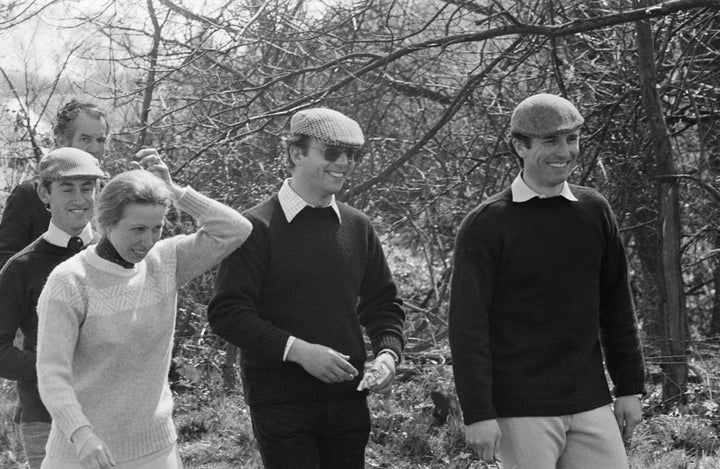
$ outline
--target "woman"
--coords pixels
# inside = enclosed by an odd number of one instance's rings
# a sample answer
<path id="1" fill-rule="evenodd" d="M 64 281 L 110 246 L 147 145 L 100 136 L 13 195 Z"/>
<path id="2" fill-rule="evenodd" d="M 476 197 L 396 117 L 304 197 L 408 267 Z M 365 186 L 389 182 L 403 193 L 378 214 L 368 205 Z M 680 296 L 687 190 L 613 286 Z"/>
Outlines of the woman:
<path id="1" fill-rule="evenodd" d="M 172 398 L 167 379 L 173 341 L 177 291 L 182 285 L 206 271 L 243 243 L 251 231 L 251 224 L 239 213 L 188 188 L 181 188 L 172 182 L 168 169 L 155 154 L 142 160 L 150 168 L 125 172 L 112 179 L 101 192 L 96 209 L 96 224 L 102 235 L 100 242 L 61 264 L 51 274 L 38 301 L 39 322 L 37 364 L 40 395 L 52 417 L 52 426 L 42 469 L 116 468 L 174 469 L 182 467 L 176 445 L 176 434 L 172 419 Z M 193 216 L 201 225 L 197 233 L 160 240 L 164 217 L 171 200 L 181 209 Z"/>

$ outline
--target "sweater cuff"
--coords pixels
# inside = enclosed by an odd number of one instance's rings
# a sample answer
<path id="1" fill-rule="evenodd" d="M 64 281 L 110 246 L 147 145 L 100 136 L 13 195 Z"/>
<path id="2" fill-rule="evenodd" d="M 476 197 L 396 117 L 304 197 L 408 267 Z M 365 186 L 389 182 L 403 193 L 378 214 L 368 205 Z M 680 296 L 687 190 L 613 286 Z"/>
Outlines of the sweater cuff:
<path id="1" fill-rule="evenodd" d="M 467 412 L 463 412 L 463 423 L 467 426 L 480 421 L 498 419 L 497 415 L 494 409 L 484 410 L 479 410 Z"/>
<path id="2" fill-rule="evenodd" d="M 287 332 L 274 327 L 270 327 L 262 333 L 259 344 L 260 352 L 272 361 L 279 360 L 283 361 L 290 336 Z"/>
<path id="3" fill-rule="evenodd" d="M 173 197 L 177 197 L 175 201 L 180 209 L 191 215 L 194 219 L 202 219 L 202 216 L 208 212 L 208 202 L 205 196 L 202 195 L 189 186 L 177 191 L 173 192 Z"/>
<path id="4" fill-rule="evenodd" d="M 69 441 L 72 434 L 78 429 L 83 426 L 89 426 L 92 430 L 92 426 L 85 416 L 83 415 L 81 411 L 75 411 L 75 407 L 71 406 L 59 410 L 58 414 L 53 415 L 53 420 L 57 420 L 61 431 L 66 436 Z"/>
<path id="5" fill-rule="evenodd" d="M 402 338 L 395 334 L 385 334 L 372 341 L 373 343 L 373 352 L 376 357 L 382 350 L 388 350 L 394 353 L 398 359 L 398 363 L 402 361 L 402 354 L 403 342 Z"/>
<path id="6" fill-rule="evenodd" d="M 639 395 L 646 396 L 647 392 L 643 383 L 642 385 L 629 386 L 619 387 L 614 388 L 614 394 L 616 398 L 623 396 L 635 395 Z"/>

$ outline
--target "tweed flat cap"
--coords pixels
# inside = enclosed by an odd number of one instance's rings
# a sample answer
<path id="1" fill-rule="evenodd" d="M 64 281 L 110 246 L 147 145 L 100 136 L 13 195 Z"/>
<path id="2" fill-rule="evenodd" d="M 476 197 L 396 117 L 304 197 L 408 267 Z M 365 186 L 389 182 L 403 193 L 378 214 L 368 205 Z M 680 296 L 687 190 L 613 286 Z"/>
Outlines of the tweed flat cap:
<path id="1" fill-rule="evenodd" d="M 106 174 L 100 167 L 98 160 L 90 154 L 82 150 L 70 147 L 64 147 L 53 150 L 42 158 L 39 164 L 38 171 L 38 179 L 45 180 L 64 180 L 74 178 L 105 178 Z"/>
<path id="2" fill-rule="evenodd" d="M 569 132 L 577 129 L 584 123 L 584 119 L 574 105 L 564 98 L 553 94 L 541 93 L 529 97 L 518 104 L 512 114 L 510 122 L 510 129 L 512 133 L 516 133 L 530 137 L 541 137 L 554 134 Z"/>
<path id="3" fill-rule="evenodd" d="M 306 135 L 326 144 L 357 148 L 361 148 L 365 141 L 362 130 L 357 122 L 341 113 L 327 108 L 313 108 L 299 111 L 292 116 L 290 124 L 290 131 L 292 135 Z"/>

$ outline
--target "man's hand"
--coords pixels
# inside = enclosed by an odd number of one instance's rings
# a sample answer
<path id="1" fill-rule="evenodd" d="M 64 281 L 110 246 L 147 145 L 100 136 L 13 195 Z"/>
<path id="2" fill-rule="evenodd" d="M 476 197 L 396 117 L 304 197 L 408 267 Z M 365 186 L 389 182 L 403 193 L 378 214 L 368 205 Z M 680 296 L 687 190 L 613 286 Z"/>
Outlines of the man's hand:
<path id="1" fill-rule="evenodd" d="M 366 389 L 376 393 L 385 393 L 389 392 L 394 381 L 395 377 L 395 363 L 393 357 L 387 353 L 381 353 L 376 359 L 367 366 L 362 380 L 357 388 L 358 391 Z"/>
<path id="2" fill-rule="evenodd" d="M 496 419 L 479 421 L 471 424 L 465 427 L 465 437 L 467 444 L 475 450 L 480 458 L 486 463 L 491 464 L 497 460 L 501 435 L 501 432 Z"/>
<path id="3" fill-rule="evenodd" d="M 77 455 L 79 460 L 85 469 L 110 469 L 116 464 L 110 450 L 102 440 L 92 433 L 90 427 L 84 426 L 74 432 L 72 436 L 72 440 L 76 448 Z"/>
<path id="4" fill-rule="evenodd" d="M 300 339 L 296 338 L 291 346 L 287 356 L 287 360 L 300 364 L 308 373 L 327 384 L 353 380 L 360 373 L 349 362 L 350 357 L 342 354 L 328 347 L 317 344 L 312 344 Z"/>
<path id="5" fill-rule="evenodd" d="M 614 411 L 617 422 L 623 438 L 628 439 L 631 437 L 637 424 L 641 421 L 642 415 L 642 406 L 640 400 L 635 396 L 630 395 L 617 397 L 614 404 Z"/>

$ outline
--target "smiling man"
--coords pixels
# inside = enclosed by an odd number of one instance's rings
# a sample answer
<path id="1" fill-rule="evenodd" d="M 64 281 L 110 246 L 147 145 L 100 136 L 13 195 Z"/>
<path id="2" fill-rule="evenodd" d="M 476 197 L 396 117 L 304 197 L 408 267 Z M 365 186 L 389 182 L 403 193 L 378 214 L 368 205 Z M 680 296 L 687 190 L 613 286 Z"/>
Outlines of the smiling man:
<path id="1" fill-rule="evenodd" d="M 561 469 L 616 469 L 629 467 L 621 438 L 629 438 L 641 417 L 640 396 L 644 391 L 644 366 L 635 313 L 629 286 L 626 256 L 613 213 L 606 199 L 592 189 L 568 184 L 567 179 L 577 163 L 581 125 L 585 121 L 573 104 L 558 95 L 537 94 L 518 104 L 511 117 L 511 147 L 522 163 L 522 170 L 509 188 L 487 199 L 465 218 L 457 234 L 451 290 L 449 333 L 456 387 L 466 426 L 466 440 L 486 463 L 500 459 L 504 468 Z M 603 356 L 614 385 L 614 408 L 603 368 Z"/>
<path id="2" fill-rule="evenodd" d="M 30 179 L 16 186 L 7 199 L 0 223 L 0 268 L 14 254 L 22 249 L 47 230 L 50 214 L 46 209 L 45 204 L 37 197 L 37 180 Z M 73 147 L 87 152 L 102 163 L 109 131 L 109 125 L 105 112 L 95 104 L 71 100 L 58 111 L 54 128 L 55 144 L 59 147 Z"/>
<path id="3" fill-rule="evenodd" d="M 39 468 L 45 453 L 45 447 L 50 429 L 50 416 L 41 401 L 38 393 L 35 367 L 38 320 L 36 309 L 38 298 L 50 272 L 59 264 L 74 255 L 90 243 L 94 237 L 90 222 L 92 218 L 98 179 L 105 176 L 96 158 L 81 150 L 73 148 L 59 148 L 46 155 L 39 164 L 37 195 L 49 210 L 51 217 L 47 231 L 24 249 L 12 257 L 0 272 L 0 377 L 17 381 L 19 434 L 31 469 Z M 18 329 L 23 333 L 22 349 L 16 348 L 13 343 Z"/>
<path id="4" fill-rule="evenodd" d="M 209 321 L 215 333 L 240 347 L 244 397 L 250 408 L 254 432 L 265 468 L 363 469 L 364 453 L 370 430 L 370 418 L 366 400 L 367 390 L 386 393 L 391 387 L 404 343 L 403 329 L 404 313 L 380 243 L 367 215 L 334 199 L 360 160 L 364 136 L 357 122 L 338 112 L 323 108 L 301 110 L 291 118 L 291 135 L 287 140 L 291 178 L 286 179 L 278 194 L 246 212 L 254 227 L 246 243 L 221 263 L 215 295 L 208 308 Z M 361 325 L 369 335 L 374 357 L 363 376 L 366 354 Z"/>

